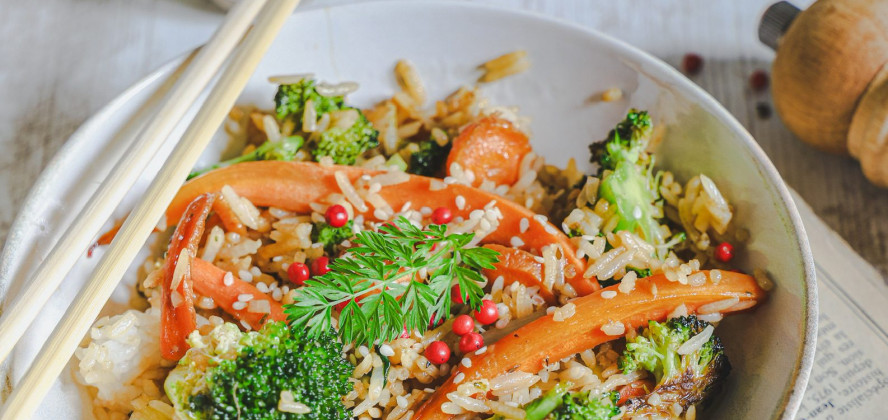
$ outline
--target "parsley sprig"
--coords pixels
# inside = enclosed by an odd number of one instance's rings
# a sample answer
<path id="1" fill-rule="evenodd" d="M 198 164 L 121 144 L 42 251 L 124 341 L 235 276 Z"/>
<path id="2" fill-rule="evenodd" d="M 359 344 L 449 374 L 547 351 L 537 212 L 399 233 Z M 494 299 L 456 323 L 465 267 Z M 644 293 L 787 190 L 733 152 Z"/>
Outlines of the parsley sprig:
<path id="1" fill-rule="evenodd" d="M 450 291 L 452 285 L 459 285 L 461 293 L 468 296 L 468 303 L 475 309 L 479 308 L 483 295 L 481 269 L 492 269 L 499 253 L 482 247 L 466 248 L 475 233 L 447 234 L 445 225 L 431 225 L 421 230 L 402 217 L 394 221 L 394 225 L 385 225 L 377 232 L 361 231 L 352 242 L 357 245 L 330 264 L 328 273 L 308 280 L 305 286 L 296 292 L 293 303 L 285 308 L 291 327 L 308 331 L 308 336 L 315 337 L 332 327 L 333 312 L 337 305 L 347 302 L 338 319 L 339 332 L 344 342 L 352 342 L 358 345 L 393 340 L 401 334 L 404 328 L 425 332 L 432 317 L 437 321 L 449 315 L 452 302 Z"/>

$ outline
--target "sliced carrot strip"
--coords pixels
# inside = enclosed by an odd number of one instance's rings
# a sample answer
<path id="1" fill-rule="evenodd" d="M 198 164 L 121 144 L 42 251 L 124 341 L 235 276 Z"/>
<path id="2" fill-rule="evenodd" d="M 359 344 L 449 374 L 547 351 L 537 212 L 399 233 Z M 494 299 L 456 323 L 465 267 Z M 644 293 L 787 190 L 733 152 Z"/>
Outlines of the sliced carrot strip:
<path id="1" fill-rule="evenodd" d="M 447 173 L 451 176 L 450 170 L 452 163 L 457 163 L 465 170 L 471 170 L 475 176 L 473 186 L 479 186 L 483 180 L 489 180 L 498 185 L 511 185 L 518 181 L 520 174 L 520 165 L 523 157 L 532 151 L 528 138 L 524 133 L 518 130 L 507 120 L 496 117 L 485 117 L 465 127 L 454 140 L 446 164 Z"/>
<path id="2" fill-rule="evenodd" d="M 228 185 L 238 194 L 258 206 L 272 206 L 299 213 L 311 213 L 310 203 L 318 202 L 332 194 L 340 191 L 333 174 L 340 171 L 352 182 L 365 175 L 373 176 L 381 172 L 346 166 L 325 167 L 313 162 L 258 161 L 241 163 L 218 169 L 191 180 L 184 185 L 166 212 L 166 220 L 177 220 L 188 203 L 199 194 L 220 191 L 223 186 Z M 452 209 L 455 216 L 467 218 L 473 210 L 480 209 L 494 200 L 503 216 L 498 229 L 484 238 L 481 242 L 510 246 L 513 237 L 519 237 L 523 243 L 519 248 L 533 253 L 550 244 L 559 244 L 565 252 L 567 263 L 565 270 L 568 281 L 581 296 L 591 293 L 600 288 L 595 278 L 584 278 L 585 262 L 577 257 L 570 239 L 552 224 L 534 219 L 535 214 L 523 206 L 496 195 L 467 186 L 456 184 L 445 185 L 439 180 L 411 175 L 408 181 L 400 184 L 383 187 L 379 193 L 393 209 L 399 209 L 409 201 L 413 209 L 425 206 L 432 208 L 447 207 Z M 372 206 L 368 204 L 368 210 L 362 214 L 370 220 L 376 220 Z M 529 227 L 521 233 L 521 219 L 529 219 Z M 432 182 L 441 183 L 440 188 L 432 191 Z M 455 201 L 465 204 L 459 209 Z"/>
<path id="3" fill-rule="evenodd" d="M 483 246 L 496 251 L 500 254 L 498 263 L 493 264 L 495 268 L 482 270 L 482 273 L 491 281 L 495 280 L 499 275 L 503 277 L 505 286 L 518 282 L 528 287 L 539 287 L 539 293 L 546 301 L 550 305 L 555 303 L 555 297 L 551 290 L 544 285 L 542 281 L 543 273 L 543 265 L 531 254 L 525 251 L 518 249 L 495 244 L 488 244 Z"/>
<path id="4" fill-rule="evenodd" d="M 692 286 L 668 281 L 662 274 L 638 280 L 635 289 L 630 294 L 619 293 L 608 300 L 601 295 L 605 291 L 617 291 L 617 284 L 601 291 L 572 301 L 576 308 L 574 315 L 560 322 L 554 321 L 554 314 L 547 315 L 522 327 L 495 343 L 488 345 L 485 353 L 466 355 L 472 363 L 457 365 L 446 382 L 439 387 L 417 412 L 413 419 L 448 419 L 453 416 L 441 412 L 440 406 L 448 401 L 447 394 L 457 389 L 454 379 L 458 374 L 463 376 L 461 383 L 484 378 L 491 379 L 505 373 L 517 370 L 534 373 L 540 371 L 547 361 L 556 361 L 594 347 L 605 342 L 620 338 L 623 334 L 609 335 L 601 330 L 606 325 L 624 325 L 626 330 L 643 326 L 650 320 L 662 321 L 679 305 L 684 304 L 691 315 L 702 305 L 733 298 L 740 299 L 735 307 L 745 309 L 765 298 L 765 293 L 751 276 L 723 270 L 719 284 L 708 282 L 701 286 Z M 731 307 L 721 312 L 732 312 Z"/>
<path id="5" fill-rule="evenodd" d="M 632 398 L 643 396 L 648 394 L 653 390 L 655 385 L 651 379 L 643 379 L 635 381 L 624 386 L 619 391 L 619 399 L 616 405 L 620 406 L 628 400 Z"/>
<path id="6" fill-rule="evenodd" d="M 195 290 L 198 294 L 212 298 L 217 305 L 227 313 L 239 320 L 247 323 L 252 329 L 259 329 L 268 321 L 286 321 L 286 316 L 280 303 L 261 292 L 253 285 L 243 281 L 232 275 L 232 281 L 230 285 L 225 285 L 225 277 L 227 272 L 206 261 L 199 259 L 194 259 L 192 265 L 192 276 Z M 270 313 L 255 312 L 250 310 L 250 302 L 246 302 L 246 306 L 240 310 L 233 307 L 241 295 L 253 295 L 252 301 L 259 301 L 263 300 L 268 301 Z"/>
<path id="7" fill-rule="evenodd" d="M 214 200 L 214 194 L 202 194 L 193 200 L 186 209 L 171 239 L 163 269 L 161 324 L 161 345 L 162 357 L 171 360 L 178 360 L 185 354 L 189 347 L 186 341 L 187 336 L 196 329 L 196 315 L 193 299 L 191 271 L 190 266 L 179 271 L 184 274 L 173 291 L 173 284 L 176 268 L 184 253 L 188 254 L 186 261 L 191 261 L 197 254 L 198 245 L 203 233 L 206 219 Z"/>

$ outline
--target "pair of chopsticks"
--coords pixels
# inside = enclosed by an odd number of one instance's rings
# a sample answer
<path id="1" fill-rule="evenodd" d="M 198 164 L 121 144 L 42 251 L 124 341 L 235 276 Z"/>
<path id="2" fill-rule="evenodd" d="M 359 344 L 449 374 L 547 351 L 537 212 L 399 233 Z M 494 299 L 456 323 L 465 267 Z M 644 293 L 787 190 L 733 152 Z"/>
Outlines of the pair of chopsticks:
<path id="1" fill-rule="evenodd" d="M 29 418 L 63 369 L 130 264 L 149 236 L 200 155 L 220 125 L 284 23 L 300 0 L 242 0 L 231 10 L 223 23 L 178 81 L 157 114 L 124 155 L 31 279 L 28 286 L 0 320 L 0 360 L 5 359 L 51 295 L 97 234 L 159 148 L 220 69 L 221 73 L 204 104 L 174 149 L 136 208 L 131 212 L 85 286 L 79 293 L 23 378 L 15 387 L 0 418 L 6 420 Z M 240 41 L 240 46 L 228 60 Z"/>

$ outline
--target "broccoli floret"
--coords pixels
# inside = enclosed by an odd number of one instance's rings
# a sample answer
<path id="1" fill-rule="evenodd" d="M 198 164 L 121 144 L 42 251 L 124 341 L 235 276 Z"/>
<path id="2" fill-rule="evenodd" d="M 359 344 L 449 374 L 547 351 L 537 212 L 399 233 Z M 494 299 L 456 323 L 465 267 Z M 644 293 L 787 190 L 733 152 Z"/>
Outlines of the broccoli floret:
<path id="1" fill-rule="evenodd" d="M 299 136 L 286 136 L 277 141 L 267 141 L 249 153 L 243 155 L 226 161 L 221 162 L 205 169 L 189 173 L 188 180 L 211 170 L 243 162 L 266 160 L 290 161 L 294 160 L 297 153 L 304 143 L 304 139 Z"/>
<path id="2" fill-rule="evenodd" d="M 591 145 L 592 162 L 600 165 L 599 174 L 601 180 L 598 192 L 600 197 L 615 205 L 619 219 L 613 231 L 627 230 L 637 233 L 645 240 L 655 245 L 661 245 L 665 243 L 664 233 L 657 218 L 663 214 L 658 190 L 659 178 L 652 173 L 652 157 L 646 152 L 652 131 L 650 118 L 646 111 L 639 111 L 631 109 L 624 120 L 610 132 L 605 142 Z"/>
<path id="3" fill-rule="evenodd" d="M 656 385 L 652 393 L 660 397 L 652 399 L 650 395 L 631 399 L 625 404 L 626 410 L 634 415 L 665 414 L 671 413 L 673 403 L 679 403 L 685 410 L 691 405 L 705 404 L 721 385 L 729 373 L 731 368 L 719 338 L 713 334 L 709 324 L 692 316 L 672 319 L 664 323 L 651 321 L 643 333 L 627 341 L 626 348 L 619 361 L 619 367 L 625 373 L 640 369 L 651 372 L 656 380 Z M 679 349 L 689 340 L 704 332 L 710 335 L 706 342 L 686 354 L 680 354 Z M 661 402 L 655 405 L 650 402 L 658 400 Z"/>
<path id="4" fill-rule="evenodd" d="M 568 392 L 569 383 L 559 383 L 551 390 L 525 407 L 526 420 L 607 420 L 621 413 L 617 403 L 620 395 L 615 391 L 593 396 L 588 392 Z"/>
<path id="5" fill-rule="evenodd" d="M 353 226 L 353 221 L 349 220 L 346 224 L 341 227 L 334 227 L 326 223 L 316 223 L 312 231 L 311 236 L 313 243 L 322 243 L 327 254 L 335 254 L 341 242 L 354 237 Z"/>
<path id="6" fill-rule="evenodd" d="M 642 159 L 647 147 L 652 129 L 652 125 L 649 115 L 646 111 L 639 111 L 635 109 L 630 109 L 625 119 L 609 132 L 607 139 L 603 142 L 595 143 L 589 146 L 593 163 L 598 163 L 601 167 L 600 171 L 605 170 L 615 170 L 618 163 L 624 161 L 635 163 Z"/>
<path id="7" fill-rule="evenodd" d="M 330 156 L 336 164 L 349 165 L 354 164 L 356 158 L 368 150 L 378 146 L 378 132 L 360 110 L 346 105 L 342 96 L 322 96 L 316 90 L 314 80 L 305 78 L 295 84 L 281 85 L 275 95 L 276 113 L 278 120 L 290 119 L 297 130 L 302 129 L 302 120 L 306 104 L 310 100 L 319 119 L 325 114 L 337 111 L 353 110 L 358 113 L 358 119 L 349 127 L 344 127 L 333 124 L 320 135 L 318 141 L 312 145 L 312 154 L 316 161 L 325 156 Z"/>
<path id="8" fill-rule="evenodd" d="M 452 145 L 449 143 L 444 146 L 439 145 L 435 140 L 429 140 L 419 143 L 419 150 L 411 154 L 408 172 L 419 175 L 428 176 L 434 176 L 441 173 Z"/>
<path id="9" fill-rule="evenodd" d="M 354 109 L 360 115 L 356 122 L 348 128 L 334 127 L 328 129 L 322 133 L 312 152 L 313 157 L 318 161 L 325 156 L 330 156 L 336 164 L 345 165 L 350 165 L 355 163 L 357 157 L 361 155 L 366 151 L 379 145 L 378 138 L 378 132 L 360 110 Z"/>
<path id="10" fill-rule="evenodd" d="M 275 107 L 276 115 L 279 120 L 292 119 L 297 129 L 301 129 L 302 125 L 302 118 L 305 108 L 306 103 L 311 100 L 318 117 L 324 114 L 344 108 L 344 98 L 340 96 L 321 96 L 315 89 L 315 83 L 313 79 L 305 78 L 294 84 L 284 84 L 280 85 L 275 96 Z"/>
<path id="11" fill-rule="evenodd" d="M 332 333 L 315 339 L 308 339 L 293 331 L 284 322 L 272 322 L 257 332 L 241 333 L 234 324 L 227 323 L 217 327 L 205 339 L 194 333 L 189 339 L 192 347 L 167 378 L 164 387 L 179 418 L 196 420 L 211 419 L 344 419 L 351 418 L 340 398 L 352 389 L 348 379 L 354 369 L 342 356 L 342 346 Z M 306 414 L 296 414 L 278 410 L 282 391 L 290 391 L 294 401 L 307 405 L 311 411 Z"/>

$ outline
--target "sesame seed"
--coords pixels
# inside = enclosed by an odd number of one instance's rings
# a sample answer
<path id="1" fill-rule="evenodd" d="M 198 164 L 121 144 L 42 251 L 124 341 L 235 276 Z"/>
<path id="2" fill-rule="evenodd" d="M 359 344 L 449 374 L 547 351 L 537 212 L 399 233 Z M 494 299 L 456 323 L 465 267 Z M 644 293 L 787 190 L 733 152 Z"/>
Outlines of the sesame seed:
<path id="1" fill-rule="evenodd" d="M 510 242 L 511 246 L 517 248 L 522 246 L 525 244 L 523 240 L 517 236 L 513 236 L 510 240 Z"/>
<path id="2" fill-rule="evenodd" d="M 529 219 L 523 217 L 519 223 L 520 233 L 525 233 L 529 228 Z"/>
<path id="3" fill-rule="evenodd" d="M 253 294 L 245 293 L 243 294 L 238 295 L 238 301 L 243 302 L 247 302 L 251 301 L 254 297 L 254 295 Z"/>
<path id="4" fill-rule="evenodd" d="M 230 272 L 226 272 L 223 277 L 223 284 L 226 286 L 231 286 L 234 282 L 234 278 L 232 273 Z"/>
<path id="5" fill-rule="evenodd" d="M 487 346 L 483 346 L 475 352 L 475 355 L 479 355 L 484 353 L 486 352 L 488 348 Z"/>
<path id="6" fill-rule="evenodd" d="M 546 216 L 538 214 L 537 214 L 533 216 L 534 220 L 541 224 L 545 224 L 546 223 L 548 219 Z"/>
<path id="7" fill-rule="evenodd" d="M 240 322 L 242 326 L 243 326 L 246 331 L 251 331 L 252 329 L 252 327 L 244 320 L 243 320 Z"/>
<path id="8" fill-rule="evenodd" d="M 468 358 L 463 358 L 461 361 L 461 363 L 464 367 L 469 368 L 472 366 L 472 363 L 470 359 Z"/>
<path id="9" fill-rule="evenodd" d="M 246 303 L 241 301 L 237 301 L 232 304 L 232 308 L 235 310 L 241 310 L 245 309 L 247 304 Z"/>
<path id="10" fill-rule="evenodd" d="M 246 282 L 252 282 L 253 278 L 252 274 L 249 271 L 245 270 L 239 270 L 238 273 L 238 277 L 242 280 Z"/>
<path id="11" fill-rule="evenodd" d="M 272 293 L 272 298 L 276 301 L 280 301 L 282 298 L 283 297 L 282 292 L 280 289 L 275 289 Z"/>
<path id="12" fill-rule="evenodd" d="M 612 290 L 607 290 L 609 291 L 603 291 L 601 294 L 602 298 L 607 299 L 611 299 L 617 296 L 617 292 Z"/>

